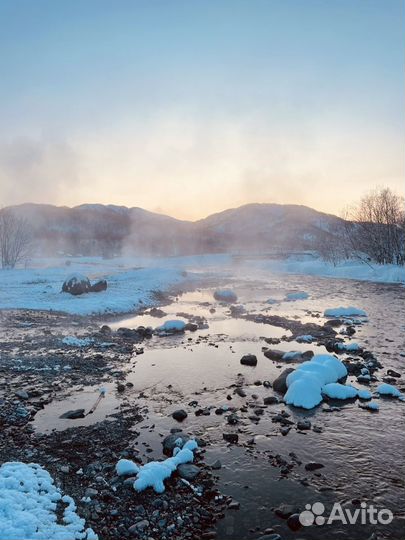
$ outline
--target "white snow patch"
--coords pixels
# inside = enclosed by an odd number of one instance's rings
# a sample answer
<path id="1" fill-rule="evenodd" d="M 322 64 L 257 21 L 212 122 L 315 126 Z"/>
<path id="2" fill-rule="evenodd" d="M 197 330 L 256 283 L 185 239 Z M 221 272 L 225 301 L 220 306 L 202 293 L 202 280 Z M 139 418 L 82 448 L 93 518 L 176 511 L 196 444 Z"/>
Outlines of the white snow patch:
<path id="1" fill-rule="evenodd" d="M 327 354 L 316 355 L 310 360 L 299 365 L 293 372 L 289 374 L 286 380 L 288 389 L 284 397 L 285 402 L 288 404 L 309 409 L 313 408 L 322 401 L 322 388 L 326 385 L 330 383 L 336 382 L 347 375 L 347 370 L 343 363 L 335 357 Z"/>
<path id="2" fill-rule="evenodd" d="M 53 480 L 47 471 L 37 464 L 26 464 L 19 462 L 6 462 L 0 468 L 0 534 L 2 540 L 71 540 L 75 539 L 88 540 L 97 540 L 99 536 L 91 529 L 85 529 L 85 520 L 78 516 L 74 500 L 68 496 L 63 496 L 61 490 L 55 487 Z M 57 523 L 56 506 L 57 501 L 62 501 L 66 506 L 63 516 L 64 525 Z"/>
<path id="3" fill-rule="evenodd" d="M 309 298 L 309 294 L 303 291 L 296 291 L 298 292 L 294 292 L 286 294 L 285 299 L 287 301 L 293 301 L 307 299 Z"/>
<path id="4" fill-rule="evenodd" d="M 378 394 L 383 395 L 395 397 L 401 397 L 402 395 L 400 391 L 394 386 L 386 383 L 383 383 L 378 386 L 376 390 Z"/>
<path id="5" fill-rule="evenodd" d="M 365 311 L 361 309 L 357 308 L 353 306 L 347 307 L 342 307 L 326 309 L 324 312 L 324 317 L 343 317 L 358 316 L 362 316 L 366 317 L 367 315 Z"/>
<path id="6" fill-rule="evenodd" d="M 348 385 L 344 385 L 339 383 L 330 383 L 325 385 L 322 389 L 322 393 L 330 398 L 335 399 L 342 399 L 340 400 L 350 399 L 354 398 L 358 396 L 358 390 L 352 386 Z"/>
<path id="7" fill-rule="evenodd" d="M 194 461 L 194 450 L 199 446 L 193 438 L 184 444 L 182 448 L 176 445 L 172 457 L 162 461 L 152 461 L 139 468 L 136 464 L 128 460 L 120 460 L 117 464 L 117 473 L 118 471 L 118 466 L 122 467 L 125 471 L 129 470 L 133 463 L 133 473 L 137 467 L 137 477 L 133 485 L 134 489 L 139 492 L 144 490 L 149 487 L 152 487 L 156 493 L 162 493 L 165 491 L 164 480 L 170 477 L 173 472 L 177 469 L 178 465 Z M 123 461 L 126 463 L 120 465 Z"/>
<path id="8" fill-rule="evenodd" d="M 138 473 L 140 469 L 139 468 L 132 460 L 122 459 L 120 459 L 116 465 L 116 471 L 119 477 L 120 476 L 126 476 L 134 474 L 134 475 Z"/>
<path id="9" fill-rule="evenodd" d="M 62 339 L 62 341 L 65 345 L 77 347 L 84 347 L 89 345 L 93 343 L 94 341 L 93 339 L 89 338 L 78 338 L 74 336 L 66 336 L 66 337 Z"/>
<path id="10" fill-rule="evenodd" d="M 184 321 L 180 320 L 170 320 L 168 321 L 167 321 L 162 325 L 156 328 L 156 331 L 161 332 L 180 332 L 184 331 L 186 324 Z"/>

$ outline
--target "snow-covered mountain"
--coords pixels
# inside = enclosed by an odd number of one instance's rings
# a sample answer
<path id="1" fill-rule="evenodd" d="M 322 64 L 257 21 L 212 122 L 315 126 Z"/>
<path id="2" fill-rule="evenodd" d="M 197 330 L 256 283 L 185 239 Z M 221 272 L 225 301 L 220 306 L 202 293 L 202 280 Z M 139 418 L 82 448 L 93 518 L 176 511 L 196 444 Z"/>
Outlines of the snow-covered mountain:
<path id="1" fill-rule="evenodd" d="M 132 253 L 140 254 L 173 255 L 214 252 L 259 252 L 275 250 L 310 250 L 324 240 L 334 235 L 342 220 L 336 216 L 325 214 L 304 206 L 271 204 L 250 204 L 221 212 L 195 222 L 181 220 L 135 207 L 94 204 L 85 204 L 71 208 L 31 203 L 12 207 L 14 211 L 27 220 L 35 238 L 40 253 L 53 255 L 59 252 L 91 255 L 98 254 L 109 255 Z"/>

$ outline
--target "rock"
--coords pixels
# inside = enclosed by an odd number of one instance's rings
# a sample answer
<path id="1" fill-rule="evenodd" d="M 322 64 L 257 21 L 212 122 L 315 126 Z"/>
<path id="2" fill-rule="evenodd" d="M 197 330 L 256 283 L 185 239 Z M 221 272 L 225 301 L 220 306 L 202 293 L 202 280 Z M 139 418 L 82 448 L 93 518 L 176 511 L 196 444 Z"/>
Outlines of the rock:
<path id="1" fill-rule="evenodd" d="M 211 466 L 212 469 L 214 470 L 218 470 L 222 468 L 222 464 L 220 460 L 216 460 Z"/>
<path id="2" fill-rule="evenodd" d="M 298 531 L 302 526 L 302 525 L 299 518 L 299 513 L 295 513 L 291 515 L 290 515 L 287 520 L 287 526 L 293 531 Z"/>
<path id="3" fill-rule="evenodd" d="M 271 533 L 273 534 L 266 534 L 262 536 L 259 537 L 258 540 L 282 540 L 282 539 L 280 535 L 276 533 Z"/>
<path id="4" fill-rule="evenodd" d="M 70 410 L 60 415 L 60 418 L 65 419 L 75 419 L 84 418 L 85 416 L 85 409 L 77 409 L 75 410 Z"/>
<path id="5" fill-rule="evenodd" d="M 100 333 L 101 333 L 105 335 L 110 335 L 112 332 L 112 330 L 110 326 L 106 325 L 102 325 L 100 329 Z"/>
<path id="6" fill-rule="evenodd" d="M 236 388 L 234 393 L 241 397 L 246 397 L 247 394 L 246 393 L 241 387 L 238 387 Z"/>
<path id="7" fill-rule="evenodd" d="M 290 373 L 294 371 L 294 369 L 292 368 L 288 368 L 284 370 L 283 370 L 279 376 L 274 380 L 273 385 L 273 390 L 280 393 L 285 394 L 287 391 L 287 386 L 286 381 L 287 377 Z"/>
<path id="8" fill-rule="evenodd" d="M 282 426 L 280 429 L 281 434 L 284 436 L 286 436 L 289 432 L 291 428 L 292 427 L 286 426 Z"/>
<path id="9" fill-rule="evenodd" d="M 264 351 L 264 355 L 268 358 L 272 360 L 278 361 L 282 360 L 283 357 L 285 353 L 285 351 L 283 351 L 275 349 L 267 349 Z"/>
<path id="10" fill-rule="evenodd" d="M 388 369 L 387 371 L 387 375 L 392 377 L 399 378 L 401 377 L 401 374 L 391 369 Z"/>
<path id="11" fill-rule="evenodd" d="M 132 535 L 138 536 L 139 534 L 143 533 L 145 529 L 149 527 L 149 521 L 145 519 L 136 523 L 128 528 L 128 532 Z"/>
<path id="12" fill-rule="evenodd" d="M 185 325 L 185 330 L 188 331 L 194 332 L 198 330 L 198 325 L 196 323 L 192 323 L 190 322 Z"/>
<path id="13" fill-rule="evenodd" d="M 186 411 L 182 409 L 178 409 L 180 410 L 177 410 L 172 413 L 172 417 L 176 420 L 180 422 L 184 421 L 186 419 L 188 415 Z"/>
<path id="14" fill-rule="evenodd" d="M 89 280 L 86 276 L 79 274 L 75 274 L 68 277 L 65 281 L 62 286 L 62 292 L 66 292 L 75 295 L 79 295 L 87 293 L 91 290 L 91 285 Z"/>
<path id="15" fill-rule="evenodd" d="M 183 446 L 185 442 L 187 442 L 190 438 L 189 436 L 181 432 L 174 432 L 176 433 L 172 433 L 164 438 L 162 442 L 163 446 L 163 450 L 165 454 L 169 454 L 171 456 L 173 451 L 176 446 L 176 442 L 179 438 L 181 441 L 181 446 Z"/>
<path id="16" fill-rule="evenodd" d="M 320 463 L 314 462 L 310 462 L 305 465 L 305 470 L 310 471 L 318 470 L 319 469 L 324 467 L 324 465 Z"/>
<path id="17" fill-rule="evenodd" d="M 200 472 L 200 468 L 195 465 L 191 463 L 187 463 L 185 464 L 180 464 L 177 468 L 177 470 L 181 478 L 185 478 L 184 479 L 189 481 L 193 481 Z"/>
<path id="18" fill-rule="evenodd" d="M 85 497 L 92 497 L 98 495 L 99 491 L 96 489 L 94 489 L 90 487 L 85 489 Z"/>
<path id="19" fill-rule="evenodd" d="M 223 433 L 223 439 L 227 442 L 231 443 L 232 444 L 237 444 L 238 442 L 238 434 L 232 433 Z"/>
<path id="20" fill-rule="evenodd" d="M 257 358 L 255 355 L 251 354 L 246 354 L 248 355 L 245 355 L 241 358 L 240 363 L 243 365 L 252 366 L 256 366 L 257 364 Z"/>
<path id="21" fill-rule="evenodd" d="M 236 413 L 232 413 L 227 417 L 227 421 L 230 425 L 234 425 L 238 423 L 239 422 L 239 418 L 237 414 Z"/>
<path id="22" fill-rule="evenodd" d="M 274 509 L 274 513 L 279 517 L 283 519 L 287 519 L 288 518 L 292 515 L 296 513 L 299 513 L 299 509 L 295 506 L 291 504 L 281 504 L 281 505 Z"/>
<path id="23" fill-rule="evenodd" d="M 15 395 L 21 399 L 25 400 L 29 399 L 29 397 L 28 393 L 24 390 L 17 390 L 15 393 Z"/>
<path id="24" fill-rule="evenodd" d="M 268 405 L 279 404 L 279 399 L 275 396 L 266 396 L 263 400 L 264 405 Z"/>
<path id="25" fill-rule="evenodd" d="M 68 465 L 64 465 L 60 467 L 60 471 L 65 474 L 68 474 L 70 471 L 70 467 Z"/>
<path id="26" fill-rule="evenodd" d="M 229 289 L 225 289 L 221 290 L 216 290 L 214 293 L 214 298 L 219 301 L 233 303 L 237 301 L 237 297 L 236 293 Z"/>
<path id="27" fill-rule="evenodd" d="M 310 430 L 311 428 L 311 423 L 309 420 L 305 419 L 306 420 L 299 420 L 297 423 L 297 429 L 300 430 Z"/>
<path id="28" fill-rule="evenodd" d="M 120 393 L 125 391 L 126 387 L 124 384 L 120 383 L 118 383 L 117 386 L 117 391 L 120 392 Z"/>
<path id="29" fill-rule="evenodd" d="M 238 510 L 240 507 L 240 503 L 238 501 L 234 501 L 234 500 L 230 502 L 228 506 L 228 509 L 233 510 Z"/>
<path id="30" fill-rule="evenodd" d="M 94 283 L 90 288 L 90 292 L 101 292 L 106 290 L 107 288 L 107 280 L 106 282 L 105 278 Z"/>

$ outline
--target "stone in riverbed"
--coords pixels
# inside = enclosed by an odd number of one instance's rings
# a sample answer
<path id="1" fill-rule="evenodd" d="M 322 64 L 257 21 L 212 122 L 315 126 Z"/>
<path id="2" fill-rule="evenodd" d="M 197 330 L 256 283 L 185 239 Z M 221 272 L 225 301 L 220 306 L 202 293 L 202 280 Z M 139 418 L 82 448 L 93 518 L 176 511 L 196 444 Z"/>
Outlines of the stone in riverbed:
<path id="1" fill-rule="evenodd" d="M 278 361 L 282 360 L 285 353 L 285 351 L 283 351 L 275 349 L 267 349 L 264 351 L 264 355 L 268 358 L 272 360 Z"/>
<path id="2" fill-rule="evenodd" d="M 101 292 L 107 290 L 107 280 L 106 282 L 105 278 L 94 283 L 90 288 L 90 292 Z"/>
<path id="3" fill-rule="evenodd" d="M 324 465 L 320 463 L 314 462 L 310 462 L 305 465 L 305 470 L 310 471 L 318 470 L 319 469 L 324 467 Z"/>
<path id="4" fill-rule="evenodd" d="M 290 373 L 294 371 L 294 369 L 292 368 L 288 368 L 284 370 L 283 370 L 279 376 L 273 382 L 273 390 L 280 393 L 285 394 L 287 391 L 287 386 L 286 381 L 287 377 Z"/>
<path id="5" fill-rule="evenodd" d="M 264 405 L 268 405 L 279 404 L 279 399 L 275 396 L 266 396 L 263 400 Z"/>
<path id="6" fill-rule="evenodd" d="M 224 289 L 220 290 L 216 290 L 214 293 L 214 298 L 219 301 L 231 303 L 233 303 L 237 301 L 237 296 L 235 292 L 234 292 L 230 289 Z"/>
<path id="7" fill-rule="evenodd" d="M 248 355 L 245 355 L 241 358 L 240 363 L 243 365 L 252 366 L 256 366 L 257 364 L 257 358 L 255 355 L 251 354 L 246 354 Z"/>
<path id="8" fill-rule="evenodd" d="M 176 442 L 180 439 L 181 443 L 180 446 L 182 447 L 186 441 L 187 442 L 190 438 L 190 437 L 182 432 L 174 432 L 164 438 L 162 442 L 163 446 L 163 450 L 165 454 L 166 454 L 172 455 L 173 449 L 177 446 Z"/>
<path id="9" fill-rule="evenodd" d="M 74 410 L 70 410 L 66 412 L 61 415 L 60 416 L 61 419 L 75 419 L 84 418 L 85 416 L 85 409 L 78 409 Z"/>
<path id="10" fill-rule="evenodd" d="M 297 423 L 297 429 L 300 430 L 310 430 L 311 428 L 311 423 L 309 420 L 305 419 L 306 420 L 299 420 Z"/>
<path id="11" fill-rule="evenodd" d="M 180 410 L 177 410 L 172 413 L 172 417 L 176 420 L 180 422 L 184 421 L 187 416 L 188 416 L 187 412 L 183 409 L 178 409 Z"/>
<path id="12" fill-rule="evenodd" d="M 299 513 L 299 509 L 295 506 L 291 504 L 282 504 L 280 505 L 274 509 L 274 513 L 279 517 L 283 519 L 287 519 L 288 518 L 292 515 L 296 513 Z"/>
<path id="13" fill-rule="evenodd" d="M 180 464 L 177 468 L 178 474 L 179 472 L 180 477 L 188 481 L 193 481 L 200 472 L 200 468 L 190 463 L 185 463 L 187 464 Z"/>
<path id="14" fill-rule="evenodd" d="M 293 531 L 298 531 L 302 526 L 301 522 L 300 521 L 300 517 L 298 513 L 295 513 L 288 517 L 287 522 L 287 526 Z"/>
<path id="15" fill-rule="evenodd" d="M 15 393 L 15 395 L 21 399 L 25 400 L 29 399 L 29 394 L 24 390 L 17 390 Z"/>
<path id="16" fill-rule="evenodd" d="M 237 444 L 238 442 L 238 434 L 232 433 L 223 433 L 223 439 L 227 442 L 231 443 L 232 444 Z"/>

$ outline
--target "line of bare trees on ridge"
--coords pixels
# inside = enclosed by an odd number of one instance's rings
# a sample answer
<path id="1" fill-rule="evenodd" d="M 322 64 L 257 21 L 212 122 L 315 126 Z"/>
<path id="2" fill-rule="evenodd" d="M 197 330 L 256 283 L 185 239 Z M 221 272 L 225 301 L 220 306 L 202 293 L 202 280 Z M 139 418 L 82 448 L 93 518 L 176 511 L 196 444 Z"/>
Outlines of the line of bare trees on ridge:
<path id="1" fill-rule="evenodd" d="M 367 263 L 405 265 L 405 211 L 404 198 L 388 188 L 379 188 L 365 195 L 358 204 L 348 209 L 344 213 L 342 222 L 336 224 L 334 228 L 317 247 L 318 252 L 324 260 L 336 264 L 345 259 L 358 258 Z"/>

